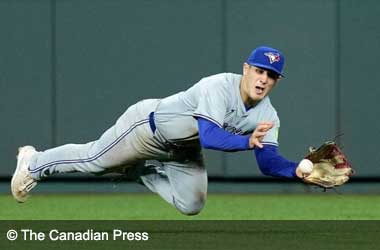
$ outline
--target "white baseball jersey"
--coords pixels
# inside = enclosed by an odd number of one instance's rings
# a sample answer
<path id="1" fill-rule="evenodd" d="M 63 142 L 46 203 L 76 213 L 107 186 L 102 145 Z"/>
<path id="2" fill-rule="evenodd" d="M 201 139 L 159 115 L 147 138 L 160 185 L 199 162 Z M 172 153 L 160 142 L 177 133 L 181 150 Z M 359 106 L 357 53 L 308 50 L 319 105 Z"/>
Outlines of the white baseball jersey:
<path id="1" fill-rule="evenodd" d="M 260 121 L 272 121 L 274 126 L 264 138 L 264 143 L 277 145 L 277 132 L 280 125 L 278 117 L 267 96 L 253 108 L 246 110 L 240 95 L 241 74 L 224 73 L 204 78 L 186 91 L 161 99 L 149 99 L 141 101 L 130 107 L 121 115 L 115 124 L 101 135 L 98 140 L 84 144 L 68 144 L 37 153 L 30 160 L 29 169 L 31 176 L 36 180 L 58 173 L 84 172 L 93 173 L 100 173 L 116 171 L 119 167 L 126 168 L 133 166 L 147 160 L 159 160 L 161 173 L 151 174 L 141 176 L 141 180 L 149 189 L 158 194 L 184 214 L 196 214 L 203 208 L 207 191 L 207 174 L 201 154 L 198 141 L 194 140 L 198 138 L 198 127 L 196 118 L 201 117 L 210 121 L 230 132 L 236 134 L 247 134 L 252 132 Z M 186 154 L 182 157 L 184 148 L 168 148 L 167 140 L 174 143 L 181 143 L 197 146 L 192 149 L 193 154 Z M 154 119 L 156 130 L 160 133 L 155 133 L 151 123 L 152 111 L 154 111 Z"/>
<path id="2" fill-rule="evenodd" d="M 168 141 L 181 141 L 190 140 L 198 138 L 198 127 L 196 118 L 199 117 L 206 119 L 216 124 L 220 127 L 234 134 L 242 135 L 252 133 L 260 121 L 267 121 L 274 122 L 274 126 L 263 139 L 264 144 L 278 145 L 278 131 L 280 126 L 280 122 L 276 111 L 272 105 L 268 96 L 263 99 L 253 108 L 246 110 L 240 94 L 240 84 L 242 76 L 238 74 L 228 73 L 222 73 L 204 78 L 187 90 L 162 99 L 159 103 L 155 113 L 155 121 L 157 129 Z"/>

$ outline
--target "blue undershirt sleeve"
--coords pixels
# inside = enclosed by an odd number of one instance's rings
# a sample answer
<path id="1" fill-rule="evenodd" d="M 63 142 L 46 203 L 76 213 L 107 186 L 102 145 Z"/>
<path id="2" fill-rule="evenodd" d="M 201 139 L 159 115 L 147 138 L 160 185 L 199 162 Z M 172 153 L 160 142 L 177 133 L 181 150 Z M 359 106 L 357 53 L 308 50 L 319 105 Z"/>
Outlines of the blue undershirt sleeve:
<path id="1" fill-rule="evenodd" d="M 198 117 L 198 123 L 199 137 L 202 148 L 211 149 L 229 152 L 249 150 L 249 141 L 250 135 L 243 136 L 241 135 L 235 135 L 225 130 L 214 123 L 210 121 L 203 118 Z"/>
<path id="2" fill-rule="evenodd" d="M 264 145 L 262 149 L 255 147 L 254 151 L 255 153 L 256 159 L 262 174 L 277 177 L 297 178 L 295 171 L 298 165 L 298 163 L 293 162 L 286 159 L 280 155 L 279 155 L 277 146 L 269 145 Z"/>
<path id="3" fill-rule="evenodd" d="M 249 141 L 250 135 L 243 136 L 230 133 L 219 127 L 219 126 L 208 120 L 198 117 L 198 121 L 199 137 L 202 148 L 231 152 L 237 151 L 250 150 L 249 145 Z M 257 162 L 262 173 L 269 176 L 280 177 L 295 178 L 297 177 L 295 171 L 298 163 L 290 161 L 279 155 L 277 146 L 265 144 L 263 148 L 254 147 L 254 150 Z"/>

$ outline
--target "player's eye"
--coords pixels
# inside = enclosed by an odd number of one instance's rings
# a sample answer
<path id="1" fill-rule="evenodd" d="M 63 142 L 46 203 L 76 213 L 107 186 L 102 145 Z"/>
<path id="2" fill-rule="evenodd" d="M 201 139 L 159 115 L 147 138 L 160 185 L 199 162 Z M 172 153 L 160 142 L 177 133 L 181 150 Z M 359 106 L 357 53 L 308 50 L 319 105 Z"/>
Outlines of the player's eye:
<path id="1" fill-rule="evenodd" d="M 265 73 L 264 72 L 264 70 L 257 68 L 256 69 L 256 73 L 261 74 Z"/>
<path id="2" fill-rule="evenodd" d="M 268 77 L 274 80 L 277 80 L 279 77 L 279 75 L 274 72 L 270 71 L 269 70 L 267 74 L 268 76 Z"/>

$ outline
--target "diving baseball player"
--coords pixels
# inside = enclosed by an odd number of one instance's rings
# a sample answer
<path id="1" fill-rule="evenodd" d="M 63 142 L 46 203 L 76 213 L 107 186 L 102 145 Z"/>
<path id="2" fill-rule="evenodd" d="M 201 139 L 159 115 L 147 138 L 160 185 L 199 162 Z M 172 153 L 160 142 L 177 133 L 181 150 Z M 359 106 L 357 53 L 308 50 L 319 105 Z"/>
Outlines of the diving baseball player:
<path id="1" fill-rule="evenodd" d="M 293 178 L 302 177 L 302 173 L 297 163 L 288 160 L 278 154 L 278 135 L 280 120 L 268 96 L 272 89 L 283 75 L 284 58 L 281 52 L 273 48 L 263 46 L 255 49 L 243 65 L 243 74 L 223 73 L 204 78 L 187 90 L 162 99 L 147 99 L 134 104 L 125 111 L 112 127 L 103 133 L 99 139 L 85 144 L 68 144 L 40 152 L 30 145 L 19 148 L 17 165 L 11 184 L 12 194 L 17 201 L 24 202 L 32 188 L 41 180 L 57 173 L 84 172 L 98 174 L 109 172 L 125 172 L 137 171 L 141 182 L 152 191 L 158 194 L 182 213 L 188 215 L 198 214 L 205 204 L 207 191 L 207 174 L 202 155 L 202 148 L 231 152 L 248 150 L 253 151 L 262 173 L 266 175 Z"/>

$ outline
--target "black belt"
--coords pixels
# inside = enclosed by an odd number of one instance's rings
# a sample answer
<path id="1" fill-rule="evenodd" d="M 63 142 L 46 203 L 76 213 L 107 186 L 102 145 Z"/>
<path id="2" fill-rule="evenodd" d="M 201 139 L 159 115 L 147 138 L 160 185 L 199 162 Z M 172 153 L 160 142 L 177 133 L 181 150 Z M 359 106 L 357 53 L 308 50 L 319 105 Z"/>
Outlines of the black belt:
<path id="1" fill-rule="evenodd" d="M 149 124 L 151 129 L 154 134 L 156 130 L 156 126 L 154 120 L 154 112 L 151 112 L 149 115 Z"/>

